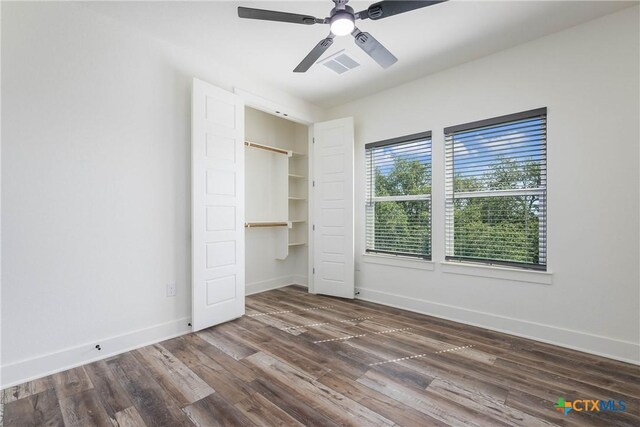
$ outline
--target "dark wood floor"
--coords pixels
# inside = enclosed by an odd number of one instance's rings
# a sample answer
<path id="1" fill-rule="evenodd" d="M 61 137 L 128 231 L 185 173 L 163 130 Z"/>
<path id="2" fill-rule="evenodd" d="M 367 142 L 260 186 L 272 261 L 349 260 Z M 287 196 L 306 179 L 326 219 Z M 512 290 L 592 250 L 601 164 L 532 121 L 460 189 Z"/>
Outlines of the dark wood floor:
<path id="1" fill-rule="evenodd" d="M 640 426 L 640 367 L 549 345 L 379 305 L 307 294 L 303 288 L 290 287 L 248 297 L 245 317 L 195 334 L 190 334 L 5 390 L 3 394 L 5 426 L 57 425 L 78 426 L 161 426 L 190 425 L 209 426 L 294 425 L 325 426 L 348 425 L 366 426 L 519 425 Z M 569 412 L 566 416 L 553 408 L 559 396 L 569 401 L 580 399 L 625 400 L 626 412 Z"/>

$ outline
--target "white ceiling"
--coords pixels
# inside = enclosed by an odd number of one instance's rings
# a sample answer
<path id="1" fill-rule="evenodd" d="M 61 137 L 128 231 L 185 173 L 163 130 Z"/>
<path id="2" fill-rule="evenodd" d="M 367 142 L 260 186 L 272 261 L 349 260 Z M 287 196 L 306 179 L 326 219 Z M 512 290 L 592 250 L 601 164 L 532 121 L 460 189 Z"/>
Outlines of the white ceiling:
<path id="1" fill-rule="evenodd" d="M 276 10 L 325 17 L 334 5 L 330 0 L 318 1 L 150 2 L 106 2 L 84 3 L 86 7 L 174 44 L 187 47 L 203 55 L 222 60 L 231 65 L 255 70 L 267 82 L 298 97 L 322 107 L 332 107 L 501 50 L 538 38 L 636 4 L 636 2 L 596 1 L 452 1 L 376 21 L 367 20 L 356 22 L 360 29 L 369 32 L 388 48 L 400 61 L 385 71 L 356 46 L 351 36 L 337 38 L 321 59 L 344 49 L 362 65 L 342 75 L 335 74 L 324 66 L 314 66 L 305 74 L 292 73 L 293 69 L 316 44 L 328 34 L 328 25 L 311 26 L 241 19 L 237 17 L 236 8 L 242 6 Z M 373 2 L 352 1 L 348 4 L 357 11 L 365 9 Z"/>

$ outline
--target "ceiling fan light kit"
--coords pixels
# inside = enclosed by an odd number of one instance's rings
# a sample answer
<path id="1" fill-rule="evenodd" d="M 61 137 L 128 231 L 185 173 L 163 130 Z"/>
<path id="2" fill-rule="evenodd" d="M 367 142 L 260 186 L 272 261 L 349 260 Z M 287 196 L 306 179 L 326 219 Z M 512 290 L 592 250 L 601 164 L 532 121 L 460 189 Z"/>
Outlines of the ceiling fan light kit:
<path id="1" fill-rule="evenodd" d="M 343 36 L 349 34 L 354 30 L 355 26 L 355 20 L 353 14 L 346 11 L 339 11 L 331 17 L 330 29 L 333 34 L 337 36 Z"/>
<path id="2" fill-rule="evenodd" d="M 440 3 L 447 0 L 431 1 L 425 1 L 413 0 L 409 1 L 391 0 L 384 0 L 371 5 L 368 9 L 355 13 L 353 9 L 347 5 L 348 0 L 332 0 L 336 6 L 331 10 L 329 17 L 323 19 L 312 16 L 252 8 L 238 7 L 238 16 L 241 18 L 274 21 L 307 25 L 330 24 L 330 32 L 328 36 L 319 42 L 294 70 L 294 72 L 306 72 L 333 43 L 333 39 L 337 36 L 344 36 L 350 34 L 354 37 L 355 43 L 368 55 L 382 67 L 386 69 L 397 62 L 397 58 L 370 34 L 359 30 L 355 24 L 355 20 L 377 20 Z"/>

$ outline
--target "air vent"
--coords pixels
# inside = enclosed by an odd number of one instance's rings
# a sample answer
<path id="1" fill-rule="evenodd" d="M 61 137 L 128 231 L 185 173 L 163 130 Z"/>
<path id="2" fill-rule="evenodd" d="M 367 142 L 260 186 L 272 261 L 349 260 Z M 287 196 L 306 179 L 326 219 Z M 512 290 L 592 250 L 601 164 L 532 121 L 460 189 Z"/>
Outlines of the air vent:
<path id="1" fill-rule="evenodd" d="M 344 50 L 344 49 L 328 57 L 323 60 L 318 62 L 331 70 L 339 74 L 342 74 L 359 66 L 360 64 L 351 56 Z"/>

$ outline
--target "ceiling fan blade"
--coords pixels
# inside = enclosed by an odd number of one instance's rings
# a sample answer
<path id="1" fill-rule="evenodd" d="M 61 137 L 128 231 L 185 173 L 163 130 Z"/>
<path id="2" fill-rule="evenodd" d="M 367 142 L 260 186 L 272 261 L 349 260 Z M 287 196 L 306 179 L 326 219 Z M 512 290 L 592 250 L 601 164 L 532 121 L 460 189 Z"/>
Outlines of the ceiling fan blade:
<path id="1" fill-rule="evenodd" d="M 371 35 L 368 33 L 357 30 L 352 33 L 355 39 L 355 43 L 366 53 L 381 66 L 386 69 L 398 61 L 398 59 Z"/>
<path id="2" fill-rule="evenodd" d="M 301 62 L 294 70 L 294 72 L 302 73 L 307 71 L 333 43 L 334 34 L 330 34 L 328 37 L 320 41 L 311 51 Z"/>
<path id="3" fill-rule="evenodd" d="M 238 16 L 242 18 L 273 21 L 310 25 L 317 23 L 323 23 L 324 19 L 315 18 L 313 16 L 296 14 L 285 12 L 258 9 L 242 7 L 238 7 Z"/>
<path id="4" fill-rule="evenodd" d="M 376 20 L 392 16 L 425 7 L 430 6 L 444 2 L 447 0 L 433 1 L 418 1 L 420 0 L 410 1 L 385 0 L 373 4 L 366 10 L 360 12 L 356 15 L 361 19 L 368 19 Z"/>

